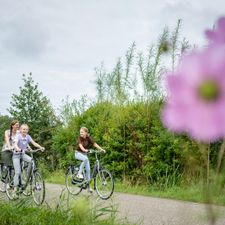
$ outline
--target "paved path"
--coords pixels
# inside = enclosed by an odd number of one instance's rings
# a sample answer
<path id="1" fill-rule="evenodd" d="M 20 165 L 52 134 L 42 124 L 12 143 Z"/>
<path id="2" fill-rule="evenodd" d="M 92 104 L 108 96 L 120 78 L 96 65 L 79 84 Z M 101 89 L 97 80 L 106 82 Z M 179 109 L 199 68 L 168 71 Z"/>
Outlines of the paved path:
<path id="1" fill-rule="evenodd" d="M 112 203 L 116 207 L 118 211 L 119 217 L 123 218 L 127 217 L 128 221 L 129 221 L 133 224 L 154 225 L 212 225 L 208 220 L 206 206 L 203 204 L 188 202 L 167 199 L 159 198 L 148 197 L 144 196 L 127 194 L 119 193 L 114 193 L 112 199 L 105 201 L 99 199 L 95 192 L 90 196 L 85 190 L 79 194 L 82 196 L 89 195 L 92 200 L 101 204 L 111 205 Z M 55 201 L 56 196 L 58 200 L 59 193 L 66 187 L 54 184 L 47 184 L 46 202 L 51 202 Z M 217 219 L 215 225 L 225 225 L 225 207 L 214 207 L 213 209 L 216 215 Z M 79 198 L 76 195 L 75 198 Z M 67 193 L 66 191 L 63 192 Z"/>
<path id="2" fill-rule="evenodd" d="M 118 218 L 127 218 L 131 224 L 144 225 L 211 225 L 213 224 L 209 222 L 206 211 L 206 206 L 202 204 L 166 199 L 149 197 L 144 196 L 127 194 L 119 193 L 114 193 L 111 199 L 106 201 L 99 199 L 96 193 L 90 194 L 85 190 L 80 193 L 79 196 L 74 196 L 68 195 L 67 191 L 63 185 L 51 184 L 46 184 L 46 203 L 53 206 L 59 203 L 59 197 L 62 193 L 63 198 L 69 199 L 71 201 L 76 201 L 80 198 L 84 198 L 88 197 L 94 205 L 107 206 L 114 206 L 118 211 Z M 225 207 L 219 207 L 214 206 L 213 209 L 216 215 L 216 222 L 214 225 L 225 225 Z M 1 198 L 5 196 L 4 194 L 1 194 Z"/>

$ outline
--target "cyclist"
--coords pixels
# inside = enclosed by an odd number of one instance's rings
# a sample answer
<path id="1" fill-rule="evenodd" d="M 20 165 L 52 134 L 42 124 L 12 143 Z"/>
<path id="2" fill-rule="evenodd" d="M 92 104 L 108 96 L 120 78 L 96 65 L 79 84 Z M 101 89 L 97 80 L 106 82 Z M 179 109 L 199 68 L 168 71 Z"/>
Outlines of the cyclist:
<path id="1" fill-rule="evenodd" d="M 4 138 L 4 143 L 3 145 L 1 154 L 2 162 L 1 167 L 4 164 L 7 166 L 11 166 L 12 164 L 12 150 L 14 149 L 15 145 L 15 143 L 16 135 L 19 134 L 19 121 L 17 120 L 13 120 L 10 125 L 10 129 L 5 131 Z M 2 177 L 2 181 L 4 182 L 5 181 L 5 177 Z M 3 166 L 1 169 L 2 169 L 3 172 Z"/>
<path id="2" fill-rule="evenodd" d="M 44 150 L 44 148 L 34 141 L 28 133 L 29 129 L 28 125 L 27 124 L 23 124 L 20 128 L 20 132 L 16 137 L 15 146 L 15 150 L 13 154 L 13 164 L 15 172 L 14 181 L 14 198 L 18 198 L 17 192 L 19 183 L 19 178 L 21 174 L 21 170 L 20 159 L 29 163 L 28 172 L 31 165 L 32 161 L 31 157 L 26 154 L 25 154 L 24 150 L 28 148 L 29 148 L 29 143 L 30 143 L 36 147 L 41 149 Z"/>
<path id="3" fill-rule="evenodd" d="M 84 178 L 82 174 L 84 167 L 86 170 L 86 177 L 87 181 L 90 181 L 90 163 L 87 155 L 89 146 L 92 146 L 100 150 L 105 152 L 105 150 L 100 147 L 91 137 L 86 127 L 81 127 L 80 130 L 80 135 L 77 140 L 76 147 L 75 155 L 75 159 L 82 161 L 77 176 L 78 179 L 82 179 Z M 88 188 L 89 192 L 92 192 L 92 190 L 88 185 Z"/>

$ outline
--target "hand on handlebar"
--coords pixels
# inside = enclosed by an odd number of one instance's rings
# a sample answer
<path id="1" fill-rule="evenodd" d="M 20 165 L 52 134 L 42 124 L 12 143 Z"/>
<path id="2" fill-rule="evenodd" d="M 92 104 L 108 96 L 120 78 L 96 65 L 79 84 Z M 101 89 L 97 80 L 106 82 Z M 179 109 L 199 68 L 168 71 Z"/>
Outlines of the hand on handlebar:
<path id="1" fill-rule="evenodd" d="M 103 149 L 99 150 L 103 153 L 106 153 L 106 150 Z"/>
<path id="2" fill-rule="evenodd" d="M 90 149 L 86 152 L 91 153 L 106 153 L 106 150 L 102 149 L 97 150 L 91 149 Z"/>

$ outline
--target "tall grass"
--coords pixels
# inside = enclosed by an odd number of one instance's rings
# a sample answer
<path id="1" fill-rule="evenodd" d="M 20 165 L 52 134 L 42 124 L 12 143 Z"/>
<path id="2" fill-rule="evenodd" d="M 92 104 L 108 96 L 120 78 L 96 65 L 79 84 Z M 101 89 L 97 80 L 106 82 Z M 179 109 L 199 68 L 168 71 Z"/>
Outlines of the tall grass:
<path id="1" fill-rule="evenodd" d="M 69 225 L 114 225 L 116 224 L 121 225 L 125 225 L 129 223 L 124 219 L 118 219 L 116 215 L 117 211 L 112 203 L 106 204 L 99 202 L 90 201 L 89 197 L 74 198 L 63 191 L 60 196 L 58 202 L 52 206 L 52 204 L 45 203 L 42 207 L 38 207 L 34 206 L 30 198 L 22 198 L 17 201 L 8 202 L 3 198 L 3 194 L 0 194 L 0 224 L 3 225 Z"/>

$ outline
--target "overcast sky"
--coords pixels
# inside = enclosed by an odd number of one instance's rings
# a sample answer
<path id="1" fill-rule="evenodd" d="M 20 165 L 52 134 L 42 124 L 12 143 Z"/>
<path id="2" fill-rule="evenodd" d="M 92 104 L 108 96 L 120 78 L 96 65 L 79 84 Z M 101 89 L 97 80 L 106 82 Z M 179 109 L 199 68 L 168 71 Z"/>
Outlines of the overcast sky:
<path id="1" fill-rule="evenodd" d="M 0 114 L 7 114 L 12 94 L 19 92 L 19 88 L 22 84 L 22 74 L 28 74 L 32 72 L 34 80 L 39 83 L 39 88 L 50 100 L 55 108 L 61 104 L 61 100 L 68 95 L 72 99 L 78 99 L 85 94 L 93 98 L 96 93 L 94 85 L 94 68 L 104 61 L 106 68 L 110 68 L 115 64 L 118 57 L 123 56 L 132 42 L 136 42 L 138 50 L 143 51 L 147 49 L 150 44 L 155 42 L 165 25 L 174 28 L 179 18 L 183 20 L 182 33 L 192 44 L 204 44 L 203 31 L 207 28 L 211 28 L 218 17 L 225 15 L 225 0 L 122 0 L 4 0 L 0 0 Z"/>

